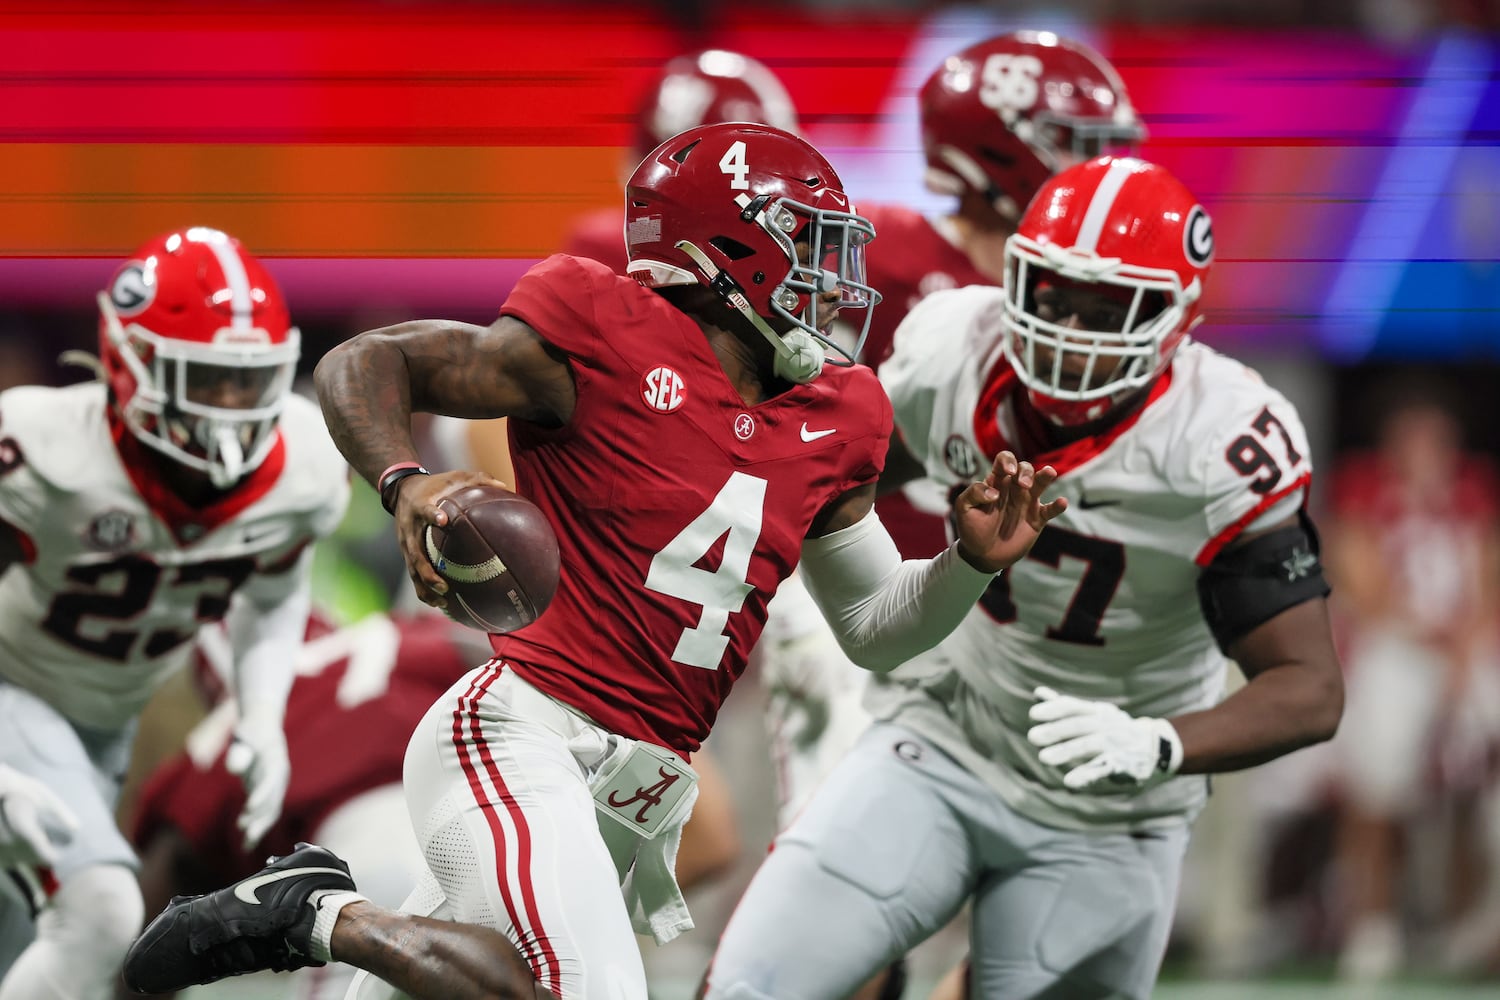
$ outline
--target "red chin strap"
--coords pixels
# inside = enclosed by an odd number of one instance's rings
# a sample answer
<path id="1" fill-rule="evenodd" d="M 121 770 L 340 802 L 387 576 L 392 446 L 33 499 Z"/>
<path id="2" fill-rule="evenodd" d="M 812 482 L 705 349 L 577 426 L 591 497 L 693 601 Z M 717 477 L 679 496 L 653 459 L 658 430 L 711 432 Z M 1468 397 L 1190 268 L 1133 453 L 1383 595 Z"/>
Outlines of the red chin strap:
<path id="1" fill-rule="evenodd" d="M 1114 396 L 1084 401 L 1058 400 L 1044 395 L 1030 387 L 1026 391 L 1028 402 L 1032 409 L 1052 423 L 1064 427 L 1074 427 L 1094 422 L 1105 416 L 1117 404 Z"/>

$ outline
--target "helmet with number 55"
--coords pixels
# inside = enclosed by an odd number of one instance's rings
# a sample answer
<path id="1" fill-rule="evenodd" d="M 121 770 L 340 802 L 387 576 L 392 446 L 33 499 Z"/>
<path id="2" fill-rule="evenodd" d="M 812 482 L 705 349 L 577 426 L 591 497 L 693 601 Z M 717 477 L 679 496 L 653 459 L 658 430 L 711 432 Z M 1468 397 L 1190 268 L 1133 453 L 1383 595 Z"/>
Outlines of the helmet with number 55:
<path id="1" fill-rule="evenodd" d="M 927 168 L 924 181 L 935 193 L 961 195 L 971 190 L 986 196 L 1003 218 L 1015 221 L 1047 177 L 1067 167 L 1101 154 L 1130 152 L 1146 135 L 1119 75 L 1104 58 L 1085 45 L 1047 32 L 1027 32 L 1004 34 L 975 44 L 947 58 L 925 83 L 920 92 L 921 121 Z"/>
<path id="2" fill-rule="evenodd" d="M 167 233 L 142 245 L 115 273 L 107 288 L 98 294 L 101 363 L 115 413 L 136 438 L 179 463 L 205 474 L 220 490 L 231 486 L 263 462 L 275 442 L 275 424 L 290 392 L 299 353 L 300 333 L 292 326 L 279 288 L 259 261 L 230 236 L 216 229 L 196 227 Z"/>
<path id="3" fill-rule="evenodd" d="M 817 376 L 824 362 L 853 365 L 879 294 L 865 282 L 864 248 L 875 235 L 870 221 L 856 214 L 839 178 L 825 158 L 803 139 L 769 125 L 722 123 L 693 128 L 668 140 L 648 155 L 628 181 L 626 193 L 627 273 L 649 288 L 701 284 L 711 289 L 769 340 L 776 354 L 777 373 L 795 382 L 806 382 Z M 849 351 L 830 339 L 825 332 L 835 300 L 839 310 L 863 310 L 863 321 L 854 321 L 858 343 Z"/>
<path id="4" fill-rule="evenodd" d="M 1062 172 L 1043 185 L 1006 245 L 1005 350 L 1035 409 L 1057 424 L 1074 425 L 1096 420 L 1162 374 L 1186 335 L 1197 324 L 1214 250 L 1211 219 L 1192 193 L 1165 168 L 1136 158 L 1100 157 Z"/>

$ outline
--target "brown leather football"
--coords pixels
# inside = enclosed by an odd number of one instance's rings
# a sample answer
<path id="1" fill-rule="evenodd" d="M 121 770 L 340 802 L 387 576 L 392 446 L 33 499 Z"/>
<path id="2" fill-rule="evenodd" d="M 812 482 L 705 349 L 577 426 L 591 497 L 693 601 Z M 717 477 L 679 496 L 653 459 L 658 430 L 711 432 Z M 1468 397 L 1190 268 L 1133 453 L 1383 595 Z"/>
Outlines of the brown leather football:
<path id="1" fill-rule="evenodd" d="M 556 592 L 560 570 L 560 553 L 555 533 L 542 511 L 528 499 L 499 487 L 482 485 L 464 488 L 442 498 L 437 505 L 448 515 L 447 526 L 428 526 L 425 541 L 426 554 L 442 577 L 448 581 L 447 612 L 455 621 L 490 633 L 510 633 L 531 624 L 544 612 Z"/>

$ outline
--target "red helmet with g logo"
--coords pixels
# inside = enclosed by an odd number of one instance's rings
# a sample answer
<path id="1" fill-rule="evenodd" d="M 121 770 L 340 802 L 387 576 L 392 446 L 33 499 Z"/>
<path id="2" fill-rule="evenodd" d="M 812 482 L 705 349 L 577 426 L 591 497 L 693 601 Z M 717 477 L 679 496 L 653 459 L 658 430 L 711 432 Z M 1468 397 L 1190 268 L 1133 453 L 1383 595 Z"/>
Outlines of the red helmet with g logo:
<path id="1" fill-rule="evenodd" d="M 633 147 L 636 161 L 673 135 L 704 124 L 733 121 L 763 123 L 790 132 L 798 131 L 797 116 L 790 97 L 779 79 L 764 65 L 753 58 L 727 50 L 711 49 L 676 57 L 667 62 L 643 98 L 636 117 Z"/>
<path id="2" fill-rule="evenodd" d="M 669 139 L 647 156 L 626 184 L 626 225 L 627 273 L 649 288 L 700 283 L 712 289 L 770 339 L 780 358 L 802 350 L 818 350 L 817 365 L 804 377 L 782 371 L 785 377 L 804 382 L 817 375 L 825 348 L 839 356 L 838 364 L 852 364 L 859 348 L 846 350 L 828 339 L 817 325 L 818 298 L 838 291 L 840 309 L 863 309 L 863 322 L 854 322 L 861 344 L 878 294 L 865 282 L 864 247 L 874 236 L 873 225 L 856 213 L 834 169 L 818 151 L 799 137 L 768 125 L 721 123 L 695 128 Z M 775 332 L 766 320 L 772 319 L 789 332 Z"/>
<path id="3" fill-rule="evenodd" d="M 292 326 L 279 288 L 260 262 L 233 238 L 216 229 L 197 227 L 167 233 L 145 243 L 116 271 L 107 288 L 99 293 L 101 363 L 115 412 L 138 439 L 179 462 L 209 475 L 220 488 L 231 485 L 263 461 L 274 443 L 275 424 L 289 394 L 299 354 L 300 333 Z"/>
<path id="4" fill-rule="evenodd" d="M 1153 382 L 1168 366 L 1178 346 L 1199 320 L 1203 292 L 1213 258 L 1214 242 L 1211 220 L 1193 194 L 1165 168 L 1136 158 L 1101 157 L 1063 171 L 1042 186 L 1006 246 L 1005 350 L 1036 408 L 1060 424 L 1075 424 L 1098 418 L 1131 393 Z"/>
<path id="5" fill-rule="evenodd" d="M 1047 32 L 1016 32 L 979 42 L 951 56 L 928 78 L 920 93 L 921 120 L 927 167 L 925 182 L 935 193 L 960 195 L 969 189 L 985 194 L 1005 218 L 1017 219 L 1041 184 L 1054 172 L 1103 153 L 1128 151 L 1144 138 L 1144 131 L 1115 68 L 1088 46 Z"/>

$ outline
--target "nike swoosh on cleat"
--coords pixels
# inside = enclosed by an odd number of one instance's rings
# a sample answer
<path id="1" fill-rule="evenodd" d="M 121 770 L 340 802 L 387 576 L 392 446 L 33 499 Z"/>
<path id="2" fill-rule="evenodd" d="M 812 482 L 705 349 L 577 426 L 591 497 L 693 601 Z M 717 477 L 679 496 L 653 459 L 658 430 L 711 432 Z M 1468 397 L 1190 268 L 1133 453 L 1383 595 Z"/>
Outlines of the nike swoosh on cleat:
<path id="1" fill-rule="evenodd" d="M 815 431 L 810 431 L 805 421 L 800 428 L 800 436 L 802 441 L 806 443 L 812 442 L 832 434 L 836 433 L 837 428 Z"/>
<path id="2" fill-rule="evenodd" d="M 347 879 L 349 874 L 340 869 L 328 867 L 306 867 L 273 872 L 247 879 L 235 886 L 233 895 L 237 898 L 252 905 L 262 905 L 255 892 L 262 887 L 289 878 L 308 874 L 323 873 L 338 875 Z"/>

